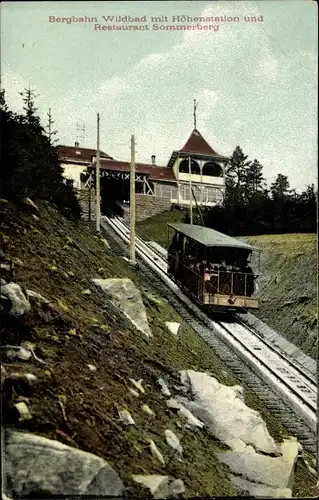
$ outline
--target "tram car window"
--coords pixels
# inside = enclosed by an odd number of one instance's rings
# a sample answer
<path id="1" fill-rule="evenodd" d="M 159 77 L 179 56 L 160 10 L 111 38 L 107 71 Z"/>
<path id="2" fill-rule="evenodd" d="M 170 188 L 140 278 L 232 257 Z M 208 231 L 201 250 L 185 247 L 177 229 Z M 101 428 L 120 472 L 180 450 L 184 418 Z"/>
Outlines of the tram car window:
<path id="1" fill-rule="evenodd" d="M 170 243 L 168 250 L 168 274 L 202 306 L 216 312 L 227 312 L 231 311 L 244 313 L 251 309 L 259 309 L 258 287 L 257 283 L 259 275 L 260 261 L 260 250 L 234 238 L 209 228 L 196 225 L 184 224 L 168 224 Z M 256 265 L 251 264 L 253 254 L 257 254 Z"/>

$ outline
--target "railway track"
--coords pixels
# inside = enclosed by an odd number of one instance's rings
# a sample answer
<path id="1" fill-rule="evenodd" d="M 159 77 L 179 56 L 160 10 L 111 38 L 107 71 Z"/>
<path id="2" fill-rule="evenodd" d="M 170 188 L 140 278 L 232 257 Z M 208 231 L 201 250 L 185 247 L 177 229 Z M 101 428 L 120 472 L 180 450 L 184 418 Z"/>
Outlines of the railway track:
<path id="1" fill-rule="evenodd" d="M 238 315 L 222 320 L 216 320 L 209 317 L 186 296 L 179 287 L 167 274 L 166 254 L 158 245 L 148 244 L 136 236 L 136 254 L 145 265 L 145 272 L 148 273 L 159 292 L 164 295 L 187 323 L 209 344 L 235 375 L 251 389 L 274 415 L 280 419 L 287 429 L 296 436 L 305 448 L 312 453 L 316 453 L 316 426 L 317 392 L 315 376 L 294 365 L 290 359 L 241 321 Z M 112 230 L 112 237 L 123 249 L 129 243 L 130 231 L 120 218 L 104 218 L 102 224 L 108 232 Z"/>

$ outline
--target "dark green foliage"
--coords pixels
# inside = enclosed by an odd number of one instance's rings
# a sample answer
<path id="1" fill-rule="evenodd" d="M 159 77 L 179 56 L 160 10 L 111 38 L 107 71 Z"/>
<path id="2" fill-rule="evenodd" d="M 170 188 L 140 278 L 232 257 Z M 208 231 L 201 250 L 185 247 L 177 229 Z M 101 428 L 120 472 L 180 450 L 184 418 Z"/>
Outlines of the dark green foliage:
<path id="1" fill-rule="evenodd" d="M 47 136 L 41 125 L 40 120 L 36 114 L 37 110 L 34 104 L 34 94 L 32 90 L 27 90 L 21 94 L 23 98 L 25 115 L 19 115 L 11 112 L 6 105 L 3 89 L 0 96 L 2 140 L 2 169 L 0 195 L 6 199 L 13 200 L 23 197 L 29 197 L 33 199 L 45 199 L 55 204 L 62 213 L 72 219 L 79 219 L 81 212 L 80 206 L 73 190 L 72 184 L 68 183 L 63 177 L 63 170 L 59 163 L 57 148 L 51 143 L 51 136 Z M 52 119 L 50 114 L 51 126 Z"/>
<path id="2" fill-rule="evenodd" d="M 206 226 L 233 236 L 242 236 L 266 234 L 291 233 L 315 233 L 317 224 L 316 213 L 316 194 L 314 185 L 308 186 L 306 190 L 300 194 L 291 189 L 287 176 L 280 173 L 267 191 L 262 172 L 263 167 L 256 159 L 252 162 L 248 161 L 241 148 L 237 146 L 226 168 L 225 189 L 224 201 L 222 206 L 216 206 L 211 209 L 202 209 L 202 215 Z M 193 213 L 193 223 L 202 225 L 201 219 L 194 206 Z M 185 222 L 190 222 L 189 211 L 185 218 Z"/>

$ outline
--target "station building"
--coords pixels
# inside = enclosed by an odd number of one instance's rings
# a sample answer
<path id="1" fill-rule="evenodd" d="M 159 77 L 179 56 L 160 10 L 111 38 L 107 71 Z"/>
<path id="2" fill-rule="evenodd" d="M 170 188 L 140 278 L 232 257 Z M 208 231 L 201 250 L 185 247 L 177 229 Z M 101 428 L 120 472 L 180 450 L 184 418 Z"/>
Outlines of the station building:
<path id="1" fill-rule="evenodd" d="M 156 158 L 153 154 L 150 163 L 135 163 L 136 213 L 137 220 L 142 220 L 168 209 L 173 205 L 188 206 L 191 200 L 201 206 L 213 206 L 222 201 L 225 187 L 225 166 L 230 159 L 219 154 L 208 144 L 199 131 L 195 128 L 182 148 L 173 152 L 166 166 L 156 164 Z M 96 150 L 83 148 L 76 142 L 74 147 L 68 146 L 59 146 L 59 155 L 65 178 L 72 179 L 80 197 L 85 218 L 94 219 L 95 194 Z M 109 205 L 115 202 L 129 203 L 130 177 L 130 162 L 117 160 L 100 150 L 100 166 L 101 210 L 105 214 Z"/>

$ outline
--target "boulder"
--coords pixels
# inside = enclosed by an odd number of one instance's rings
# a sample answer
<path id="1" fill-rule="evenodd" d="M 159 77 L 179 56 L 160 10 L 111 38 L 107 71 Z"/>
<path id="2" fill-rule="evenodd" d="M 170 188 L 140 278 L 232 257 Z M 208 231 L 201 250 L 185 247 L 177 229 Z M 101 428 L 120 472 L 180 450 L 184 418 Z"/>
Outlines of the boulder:
<path id="1" fill-rule="evenodd" d="M 231 476 L 231 481 L 237 489 L 238 496 L 249 496 L 255 498 L 261 497 L 262 498 L 292 498 L 292 490 L 288 488 L 277 488 L 261 484 L 251 482 L 240 477 L 235 476 Z"/>
<path id="2" fill-rule="evenodd" d="M 152 337 L 152 333 L 150 330 L 146 313 L 141 294 L 132 281 L 127 278 L 119 278 L 117 279 L 93 279 L 93 282 L 109 295 L 111 302 L 123 312 L 126 317 L 130 320 L 133 325 L 147 337 Z"/>
<path id="3" fill-rule="evenodd" d="M 24 314 L 29 311 L 31 307 L 29 301 L 18 284 L 11 282 L 1 287 L 1 294 L 9 300 L 12 304 L 9 312 L 13 315 L 20 316 Z"/>
<path id="4" fill-rule="evenodd" d="M 34 434 L 7 431 L 5 442 L 5 473 L 6 495 L 10 498 L 15 498 L 19 496 L 29 496 L 38 497 L 42 495 L 59 495 L 63 498 L 68 495 L 122 496 L 124 489 L 123 483 L 117 474 L 106 461 L 92 454 L 72 448 L 54 440 L 50 440 Z"/>
<path id="5" fill-rule="evenodd" d="M 220 383 L 214 378 L 205 373 L 190 370 L 181 372 L 181 379 L 186 388 L 191 394 L 193 401 L 186 399 L 180 400 L 191 412 L 205 424 L 210 432 L 217 438 L 223 442 L 231 443 L 237 439 L 243 441 L 246 445 L 251 444 L 255 449 L 265 453 L 278 455 L 278 449 L 274 440 L 269 434 L 265 423 L 259 413 L 245 405 L 243 395 L 243 390 L 241 386 L 226 386 Z"/>
<path id="6" fill-rule="evenodd" d="M 167 498 L 169 495 L 169 477 L 167 476 L 152 474 L 154 475 L 133 475 L 132 478 L 135 482 L 141 485 L 149 490 L 153 497 L 153 498 L 158 499 Z"/>
<path id="7" fill-rule="evenodd" d="M 272 457 L 256 453 L 249 445 L 246 450 L 222 452 L 217 455 L 220 461 L 227 465 L 234 474 L 237 474 L 252 482 L 259 483 L 276 488 L 287 488 L 292 489 L 293 483 L 295 466 L 300 449 L 300 445 L 295 438 L 285 439 L 280 448 L 282 456 L 278 457 Z"/>
<path id="8" fill-rule="evenodd" d="M 152 474 L 154 475 L 133 475 L 132 478 L 134 481 L 148 489 L 152 495 L 156 499 L 160 499 L 167 498 L 172 496 L 174 497 L 180 495 L 185 492 L 185 487 L 183 481 L 180 479 L 175 479 L 171 477 L 167 476 Z"/>

